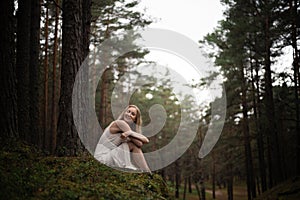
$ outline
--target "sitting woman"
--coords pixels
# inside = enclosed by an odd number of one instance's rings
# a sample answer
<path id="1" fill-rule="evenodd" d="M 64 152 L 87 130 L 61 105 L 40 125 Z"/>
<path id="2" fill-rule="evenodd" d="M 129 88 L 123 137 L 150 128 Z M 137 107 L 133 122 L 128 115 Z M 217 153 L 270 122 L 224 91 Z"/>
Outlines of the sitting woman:
<path id="1" fill-rule="evenodd" d="M 95 158 L 101 162 L 111 167 L 119 168 L 123 168 L 125 170 L 135 170 L 145 172 L 151 172 L 144 157 L 141 147 L 146 143 L 150 143 L 149 142 L 148 138 L 141 134 L 141 126 L 142 124 L 141 113 L 138 107 L 134 105 L 129 105 L 121 114 L 118 119 L 112 122 L 104 131 L 97 145 L 94 155 Z"/>

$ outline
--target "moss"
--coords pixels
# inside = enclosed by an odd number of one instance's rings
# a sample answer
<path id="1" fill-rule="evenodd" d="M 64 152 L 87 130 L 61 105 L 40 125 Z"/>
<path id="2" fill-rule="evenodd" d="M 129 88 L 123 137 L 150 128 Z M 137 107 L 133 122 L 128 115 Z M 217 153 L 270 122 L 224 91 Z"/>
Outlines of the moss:
<path id="1" fill-rule="evenodd" d="M 125 199 L 136 200 L 145 199 L 167 199 L 168 189 L 160 176 L 156 174 L 151 175 L 147 174 L 129 173 L 118 171 L 101 164 L 95 160 L 92 156 L 76 157 L 52 157 L 46 156 L 34 148 L 26 144 L 14 141 L 13 143 L 3 145 L 0 150 L 0 176 L 1 180 L 0 185 L 0 199 L 79 199 L 83 200 L 88 199 Z"/>

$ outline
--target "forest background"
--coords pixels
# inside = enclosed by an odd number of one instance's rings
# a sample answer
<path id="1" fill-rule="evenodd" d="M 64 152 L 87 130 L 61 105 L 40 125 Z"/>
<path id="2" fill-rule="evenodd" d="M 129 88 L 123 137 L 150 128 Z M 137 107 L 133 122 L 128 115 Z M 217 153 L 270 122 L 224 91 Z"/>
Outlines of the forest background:
<path id="1" fill-rule="evenodd" d="M 211 153 L 203 159 L 198 159 L 198 152 L 203 141 L 209 124 L 212 118 L 210 104 L 202 105 L 200 115 L 190 116 L 192 121 L 199 121 L 200 125 L 194 142 L 182 157 L 167 167 L 157 171 L 164 180 L 174 184 L 175 197 L 179 197 L 179 190 L 181 183 L 191 190 L 194 185 L 201 199 L 205 196 L 205 186 L 210 185 L 214 198 L 216 186 L 226 186 L 228 199 L 233 199 L 234 183 L 245 183 L 247 199 L 252 199 L 289 179 L 298 177 L 300 173 L 300 142 L 299 85 L 300 81 L 299 68 L 299 29 L 300 23 L 299 0 L 220 0 L 225 8 L 224 15 L 225 19 L 220 21 L 214 31 L 199 39 L 199 47 L 209 50 L 208 54 L 215 62 L 220 74 L 212 73 L 192 86 L 201 89 L 219 75 L 223 77 L 227 101 L 226 118 L 221 137 Z M 138 1 L 108 0 L 103 1 L 91 0 L 74 0 L 54 1 L 25 0 L 21 1 L 1 1 L 1 41 L 0 45 L 1 85 L 1 141 L 5 144 L 9 141 L 17 145 L 16 140 L 25 142 L 42 151 L 44 156 L 81 157 L 85 155 L 86 151 L 79 138 L 74 124 L 72 110 L 72 90 L 76 75 L 83 61 L 92 51 L 97 52 L 97 46 L 109 38 L 119 37 L 128 30 L 136 30 L 144 28 L 151 24 L 152 19 L 136 9 Z M 139 106 L 142 110 L 145 125 L 151 120 L 147 114 L 152 104 L 161 104 L 167 112 L 167 121 L 160 133 L 150 138 L 150 144 L 144 147 L 145 152 L 159 148 L 167 144 L 174 136 L 180 122 L 182 111 L 167 79 L 158 84 L 146 86 L 135 92 L 130 102 Z M 106 127 L 113 119 L 110 99 L 115 83 L 128 71 L 135 77 L 141 76 L 136 69 L 148 61 L 144 59 L 148 52 L 137 48 L 137 50 L 119 57 L 117 61 L 106 68 L 99 83 L 92 82 L 96 87 L 95 108 L 100 125 Z M 292 63 L 281 63 L 284 70 L 279 73 L 273 69 L 286 48 L 291 50 Z M 199 107 L 186 107 L 184 111 L 193 113 Z M 128 88 L 132 84 L 129 79 L 123 87 Z M 4 181 L 7 177 L 5 169 L 1 174 Z M 2 158 L 0 166 L 4 166 L 6 156 Z M 187 97 L 186 101 L 193 101 Z M 214 102 L 219 102 L 217 97 Z"/>

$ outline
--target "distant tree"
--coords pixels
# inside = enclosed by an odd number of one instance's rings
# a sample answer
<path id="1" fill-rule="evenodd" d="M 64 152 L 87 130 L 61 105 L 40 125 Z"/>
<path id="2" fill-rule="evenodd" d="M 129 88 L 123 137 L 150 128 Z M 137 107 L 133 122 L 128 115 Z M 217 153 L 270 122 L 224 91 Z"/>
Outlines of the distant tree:
<path id="1" fill-rule="evenodd" d="M 52 99 L 51 126 L 51 136 L 50 143 L 51 149 L 50 151 L 53 155 L 55 152 L 57 138 L 57 87 L 58 83 L 57 78 L 57 69 L 59 65 L 58 62 L 58 56 L 59 58 L 58 51 L 59 41 L 58 30 L 60 13 L 60 9 L 57 5 L 55 8 L 55 16 L 54 35 L 53 53 L 52 66 L 52 78 L 53 82 L 52 87 Z M 60 4 L 59 0 L 55 3 Z"/>
<path id="2" fill-rule="evenodd" d="M 109 1 L 101 2 L 95 1 L 93 7 L 92 6 L 93 13 L 98 13 L 98 19 L 93 17 L 92 24 L 92 37 L 91 39 L 95 47 L 94 51 L 98 51 L 98 45 L 108 39 L 116 38 L 118 40 L 122 41 L 122 43 L 127 42 L 126 47 L 131 47 L 138 50 L 118 56 L 120 56 L 117 61 L 109 66 L 104 66 L 106 67 L 99 82 L 99 88 L 97 89 L 100 101 L 97 105 L 98 117 L 101 124 L 105 127 L 112 119 L 110 100 L 111 95 L 114 85 L 114 81 L 120 77 L 126 72 L 128 68 L 132 67 L 131 60 L 140 60 L 145 56 L 145 51 L 140 50 L 125 36 L 124 40 L 121 39 L 127 31 L 132 31 L 150 24 L 152 22 L 146 19 L 143 13 L 135 10 L 135 8 L 139 2 L 134 0 L 130 1 L 118 0 Z M 106 63 L 112 55 L 108 54 L 109 50 L 103 50 L 103 62 Z M 115 53 L 122 51 L 122 44 L 118 47 L 114 47 L 119 49 L 115 49 Z M 114 76 L 118 73 L 118 77 Z M 127 59 L 131 61 L 126 62 Z"/>
<path id="3" fill-rule="evenodd" d="M 48 124 L 48 111 L 49 97 L 48 99 L 49 93 L 49 46 L 49 4 L 47 3 L 46 2 L 45 7 L 46 11 L 45 12 L 44 32 L 44 38 L 45 42 L 44 49 L 44 58 L 43 62 L 44 74 L 43 84 L 44 82 L 44 92 L 43 90 L 44 96 L 43 116 L 43 128 L 44 126 L 43 133 L 43 148 L 48 150 L 50 145 L 49 144 L 50 142 L 48 134 L 49 125 Z"/>

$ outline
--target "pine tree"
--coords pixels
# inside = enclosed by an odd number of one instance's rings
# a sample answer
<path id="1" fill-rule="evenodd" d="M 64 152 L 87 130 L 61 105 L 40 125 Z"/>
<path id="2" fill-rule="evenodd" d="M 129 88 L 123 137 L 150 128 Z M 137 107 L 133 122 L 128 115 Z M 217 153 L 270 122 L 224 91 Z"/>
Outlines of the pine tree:
<path id="1" fill-rule="evenodd" d="M 14 32 L 15 23 L 14 18 L 14 1 L 1 1 L 0 6 L 0 16 L 1 21 L 0 25 L 1 29 L 0 38 L 0 55 L 1 55 L 0 59 L 1 91 L 0 103 L 3 116 L 1 117 L 0 122 L 0 126 L 2 130 L 0 135 L 1 139 L 14 138 L 18 138 L 17 111 L 17 100 L 16 77 L 15 55 Z"/>

